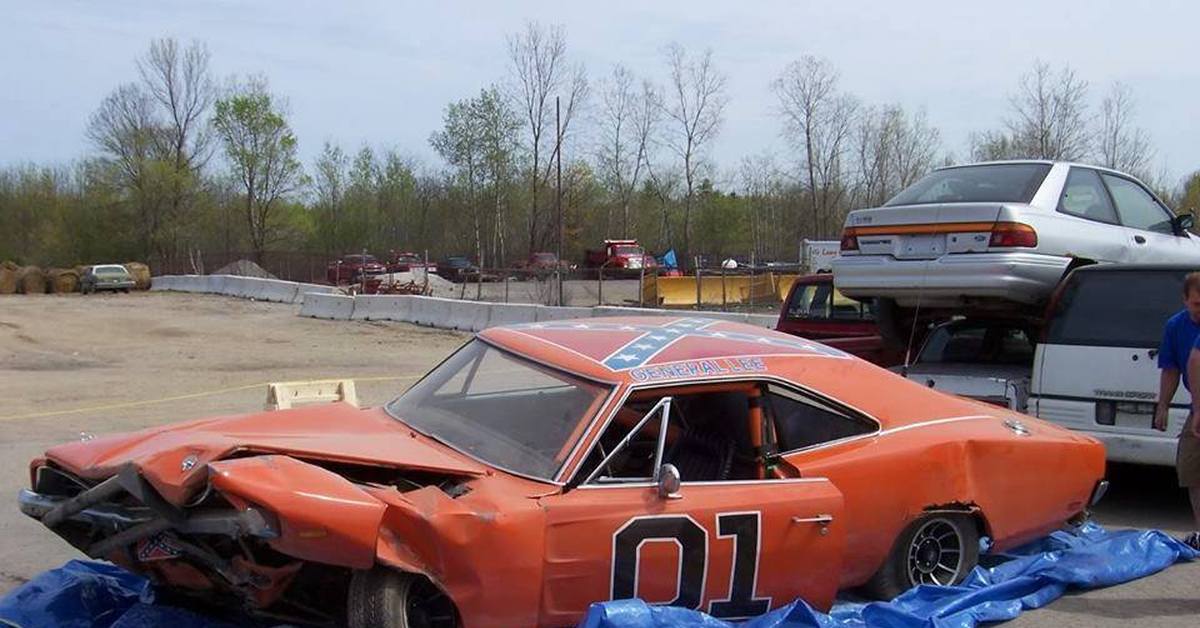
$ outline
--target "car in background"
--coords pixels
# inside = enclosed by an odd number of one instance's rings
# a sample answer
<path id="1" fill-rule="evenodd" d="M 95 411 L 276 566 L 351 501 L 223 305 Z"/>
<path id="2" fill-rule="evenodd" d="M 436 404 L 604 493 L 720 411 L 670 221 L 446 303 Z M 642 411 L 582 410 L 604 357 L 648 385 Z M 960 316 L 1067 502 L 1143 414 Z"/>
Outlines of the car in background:
<path id="1" fill-rule="evenodd" d="M 387 273 L 387 267 L 378 261 L 374 256 L 365 254 L 353 254 L 344 256 L 340 259 L 330 263 L 327 267 L 327 281 L 335 285 L 346 283 L 361 283 L 367 278 Z"/>
<path id="2" fill-rule="evenodd" d="M 518 278 L 542 277 L 556 270 L 565 270 L 569 266 L 557 258 L 557 254 L 553 252 L 533 252 L 525 259 L 514 262 L 513 267 Z"/>
<path id="3" fill-rule="evenodd" d="M 585 250 L 584 263 L 584 268 L 600 268 L 605 274 L 631 277 L 640 276 L 644 269 L 648 274 L 652 274 L 658 268 L 658 262 L 654 256 L 647 253 L 637 240 L 629 239 L 622 240 L 604 240 L 604 248 Z"/>
<path id="4" fill-rule="evenodd" d="M 115 264 L 97 265 L 88 267 L 80 278 L 80 290 L 82 294 L 88 294 L 100 291 L 122 291 L 128 293 L 136 286 L 136 281 L 124 266 Z"/>
<path id="5" fill-rule="evenodd" d="M 1182 384 L 1171 401 L 1166 432 L 1155 431 L 1152 426 L 1160 379 L 1157 358 L 1166 320 L 1182 309 L 1181 291 L 1185 274 L 1200 269 L 1200 265 L 1113 265 L 1078 268 L 1067 277 L 1048 307 L 1042 342 L 1038 345 L 1032 371 L 1030 414 L 1093 437 L 1105 443 L 1110 461 L 1169 466 L 1175 465 L 1176 443 L 1189 413 L 1189 395 Z"/>
<path id="6" fill-rule="evenodd" d="M 437 267 L 436 274 L 452 282 L 476 282 L 482 279 L 480 268 L 470 261 L 470 259 L 464 256 L 450 256 L 438 263 Z"/>
<path id="7" fill-rule="evenodd" d="M 1037 337 L 1035 329 L 1028 321 L 1016 320 L 964 319 L 943 323 L 933 328 L 911 364 L 891 369 L 909 379 L 938 390 L 982 401 L 1021 412 L 1026 411 Z"/>
<path id="8" fill-rule="evenodd" d="M 394 251 L 390 253 L 386 268 L 387 272 L 394 273 L 411 272 L 415 270 L 423 270 L 436 274 L 437 270 L 437 264 L 432 262 L 426 262 L 422 256 L 414 252 L 396 252 Z"/>
<path id="9" fill-rule="evenodd" d="M 650 603 L 705 610 L 719 619 L 760 615 L 801 598 L 816 609 L 829 609 L 839 589 L 857 588 L 885 600 L 918 585 L 959 585 L 978 563 L 983 534 L 989 551 L 1002 552 L 1083 520 L 1106 486 L 1103 447 L 1094 440 L 1031 417 L 933 391 L 817 343 L 737 322 L 679 316 L 550 321 L 486 329 L 384 407 L 361 408 L 339 403 L 213 418 L 58 445 L 32 460 L 18 502 L 22 511 L 83 552 L 155 579 L 155 586 L 206 603 L 254 612 L 276 623 L 353 627 L 578 626 L 592 602 L 639 597 Z"/>
<path id="10" fill-rule="evenodd" d="M 783 303 L 775 329 L 781 332 L 822 342 L 884 367 L 903 363 L 904 353 L 885 344 L 876 322 L 873 300 L 858 301 L 845 296 L 834 285 L 833 276 L 827 273 L 799 276 L 793 283 Z"/>
<path id="11" fill-rule="evenodd" d="M 836 286 L 849 297 L 888 300 L 903 308 L 948 308 L 977 305 L 1039 312 L 1068 269 L 1095 263 L 1200 263 L 1200 239 L 1188 232 L 1195 218 L 1190 215 L 1176 215 L 1136 178 L 1113 170 L 1080 164 L 1045 161 L 1010 161 L 957 166 L 936 170 L 896 195 L 882 207 L 851 211 L 846 219 L 839 255 L 832 263 Z"/>

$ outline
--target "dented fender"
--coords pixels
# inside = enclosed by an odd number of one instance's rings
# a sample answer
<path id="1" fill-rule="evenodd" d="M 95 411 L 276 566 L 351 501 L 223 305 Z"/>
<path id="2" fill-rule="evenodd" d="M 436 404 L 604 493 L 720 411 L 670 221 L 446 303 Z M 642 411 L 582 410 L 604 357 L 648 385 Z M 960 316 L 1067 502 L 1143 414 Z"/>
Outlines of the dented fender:
<path id="1" fill-rule="evenodd" d="M 375 563 L 378 532 L 386 508 L 384 504 L 359 487 L 335 473 L 284 455 L 264 455 L 209 463 L 210 478 L 213 488 L 240 507 L 251 504 L 267 510 L 279 520 L 279 537 L 268 541 L 276 550 L 299 559 L 359 569 L 370 569 Z"/>

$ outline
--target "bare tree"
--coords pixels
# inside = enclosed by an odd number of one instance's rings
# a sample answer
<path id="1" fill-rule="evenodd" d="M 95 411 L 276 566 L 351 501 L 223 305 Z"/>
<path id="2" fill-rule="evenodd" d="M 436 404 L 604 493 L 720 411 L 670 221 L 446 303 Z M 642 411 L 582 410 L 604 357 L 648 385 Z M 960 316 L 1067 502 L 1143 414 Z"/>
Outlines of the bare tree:
<path id="1" fill-rule="evenodd" d="M 616 65 L 601 94 L 600 139 L 596 148 L 596 158 L 602 177 L 614 194 L 621 211 L 621 238 L 629 237 L 629 214 L 632 200 L 645 168 L 650 143 L 659 119 L 658 97 L 652 84 L 643 80 L 640 92 L 636 91 L 634 75 L 624 66 Z M 604 236 L 612 236 L 611 205 L 607 205 L 605 214 Z"/>
<path id="2" fill-rule="evenodd" d="M 540 201 L 542 189 L 546 187 L 554 166 L 553 153 L 560 148 L 573 120 L 581 109 L 588 92 L 588 85 L 584 67 L 568 65 L 565 32 L 561 26 L 544 27 L 536 22 L 528 22 L 523 31 L 508 38 L 509 57 L 514 78 L 513 98 L 526 132 L 525 143 L 529 156 L 530 211 L 528 216 L 529 252 L 533 252 L 544 240 Z M 559 133 L 555 134 L 555 99 L 557 95 L 563 102 Z"/>
<path id="3" fill-rule="evenodd" d="M 1100 165 L 1129 173 L 1142 178 L 1148 177 L 1149 162 L 1152 156 L 1148 137 L 1144 129 L 1134 126 L 1135 104 L 1131 90 L 1124 84 L 1116 82 L 1101 104 L 1100 126 L 1098 130 L 1097 146 Z"/>
<path id="4" fill-rule="evenodd" d="M 902 107 L 894 105 L 881 108 L 866 108 L 859 114 L 854 140 L 854 150 L 858 177 L 855 203 L 861 205 L 876 207 L 935 167 L 941 136 L 937 129 L 929 126 L 923 110 L 910 117 Z"/>
<path id="5" fill-rule="evenodd" d="M 1010 97 L 1010 103 L 1014 116 L 1006 124 L 1017 150 L 1026 158 L 1061 160 L 1077 160 L 1085 157 L 1089 149 L 1087 106 L 1088 85 L 1070 67 L 1064 67 L 1056 73 L 1047 63 L 1038 61 L 1030 71 L 1021 77 L 1017 93 Z"/>
<path id="6" fill-rule="evenodd" d="M 90 118 L 86 133 L 88 137 L 104 154 L 103 161 L 111 166 L 111 171 L 116 173 L 115 186 L 122 191 L 134 207 L 137 216 L 140 247 L 145 255 L 160 250 L 158 237 L 164 218 L 160 212 L 161 205 L 154 180 L 157 171 L 154 167 L 157 127 L 154 114 L 154 104 L 140 85 L 130 83 L 119 87 L 103 100 L 99 108 Z"/>
<path id="7" fill-rule="evenodd" d="M 673 43 L 667 50 L 669 73 L 669 85 L 663 99 L 662 108 L 670 124 L 664 138 L 665 144 L 681 161 L 684 190 L 683 225 L 683 255 L 686 260 L 691 252 L 691 222 L 696 188 L 707 144 L 719 133 L 727 100 L 725 75 L 715 68 L 712 61 L 712 50 L 707 50 L 696 58 L 690 58 L 681 46 Z"/>
<path id="8" fill-rule="evenodd" d="M 814 227 L 818 236 L 832 233 L 837 205 L 845 194 L 842 164 L 858 106 L 854 99 L 838 90 L 838 72 L 825 60 L 809 55 L 789 64 L 773 84 L 786 130 L 798 149 L 802 169 L 804 173 Z M 797 232 L 797 240 L 805 235 Z"/>

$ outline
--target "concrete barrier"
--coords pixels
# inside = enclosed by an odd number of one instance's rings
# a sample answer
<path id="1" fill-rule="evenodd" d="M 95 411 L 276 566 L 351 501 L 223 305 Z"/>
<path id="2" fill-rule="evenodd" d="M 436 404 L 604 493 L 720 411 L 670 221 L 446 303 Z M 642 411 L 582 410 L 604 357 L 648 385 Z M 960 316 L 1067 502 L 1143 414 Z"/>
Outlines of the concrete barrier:
<path id="1" fill-rule="evenodd" d="M 313 293 L 305 295 L 300 315 L 309 317 L 336 320 L 348 320 L 352 318 L 355 307 L 355 298 L 348 296 Z"/>
<path id="2" fill-rule="evenodd" d="M 417 296 L 412 298 L 409 321 L 421 325 L 445 328 L 453 328 L 449 323 L 451 315 L 451 306 L 455 303 L 464 303 L 455 299 L 449 299 L 445 298 Z"/>
<path id="3" fill-rule="evenodd" d="M 409 321 L 411 313 L 411 300 L 416 297 L 405 295 L 360 295 L 355 298 L 355 303 L 352 320 L 370 320 Z"/>
<path id="4" fill-rule="evenodd" d="M 152 278 L 150 290 L 153 291 L 168 291 L 177 290 L 176 286 L 179 284 L 180 276 L 171 276 L 156 276 Z"/>
<path id="5" fill-rule="evenodd" d="M 533 304 L 503 303 L 492 303 L 489 308 L 486 327 L 492 327 L 537 322 L 538 308 L 546 307 Z"/>
<path id="6" fill-rule="evenodd" d="M 277 280 L 262 280 L 263 284 L 257 298 L 265 301 L 281 303 L 291 303 L 295 302 L 299 284 L 293 282 Z"/>
<path id="7" fill-rule="evenodd" d="M 201 275 L 189 275 L 181 278 L 176 284 L 176 290 L 189 293 L 207 293 L 208 277 Z"/>
<path id="8" fill-rule="evenodd" d="M 225 275 L 209 275 L 205 277 L 205 282 L 201 291 L 210 294 L 225 294 L 225 290 L 224 285 L 229 276 Z"/>
<path id="9" fill-rule="evenodd" d="M 299 283 L 297 289 L 293 302 L 296 303 L 302 303 L 305 294 L 309 293 L 330 294 L 341 294 L 341 290 L 334 286 L 321 284 Z"/>
<path id="10" fill-rule="evenodd" d="M 547 306 L 538 305 L 536 311 L 536 322 L 588 318 L 593 317 L 593 307 Z"/>
<path id="11" fill-rule="evenodd" d="M 449 320 L 444 324 L 449 328 L 465 331 L 480 331 L 488 327 L 492 304 L 487 302 L 464 301 L 460 300 L 450 304 Z M 440 326 L 436 322 L 434 326 Z"/>
<path id="12" fill-rule="evenodd" d="M 598 317 L 627 316 L 686 316 L 693 313 L 684 311 L 675 311 L 663 309 L 643 308 L 616 306 L 597 306 L 592 308 L 593 316 Z"/>

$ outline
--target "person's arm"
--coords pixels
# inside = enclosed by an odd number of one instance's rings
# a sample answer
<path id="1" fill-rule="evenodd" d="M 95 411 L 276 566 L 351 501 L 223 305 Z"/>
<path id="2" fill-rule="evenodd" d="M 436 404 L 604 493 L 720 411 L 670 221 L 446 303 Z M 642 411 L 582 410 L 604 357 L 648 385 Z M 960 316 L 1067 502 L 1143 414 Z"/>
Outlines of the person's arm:
<path id="1" fill-rule="evenodd" d="M 1175 368 L 1161 368 L 1158 400 L 1152 424 L 1153 429 L 1160 431 L 1166 431 L 1170 404 L 1176 393 L 1180 379 L 1180 371 Z M 1191 383 L 1191 371 L 1189 371 L 1189 386 Z"/>
<path id="2" fill-rule="evenodd" d="M 1194 347 L 1191 352 L 1188 359 L 1188 370 L 1189 390 L 1193 390 L 1200 391 L 1196 386 L 1200 386 L 1200 373 L 1191 371 L 1193 367 L 1200 368 L 1200 347 Z M 1191 426 L 1191 431 L 1194 436 L 1200 438 L 1200 420 L 1196 419 L 1200 416 L 1200 394 L 1192 394 L 1191 415 L 1188 420 Z"/>

